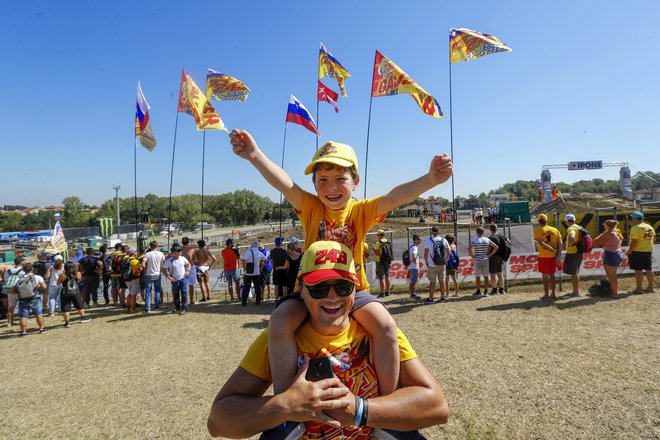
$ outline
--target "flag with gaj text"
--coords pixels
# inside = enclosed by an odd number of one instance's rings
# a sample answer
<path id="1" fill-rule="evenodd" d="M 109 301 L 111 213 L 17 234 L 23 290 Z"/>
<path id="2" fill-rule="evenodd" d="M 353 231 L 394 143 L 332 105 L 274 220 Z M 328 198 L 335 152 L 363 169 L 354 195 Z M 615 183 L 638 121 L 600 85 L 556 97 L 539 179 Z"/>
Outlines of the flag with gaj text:
<path id="1" fill-rule="evenodd" d="M 501 40 L 494 36 L 463 28 L 450 29 L 449 41 L 450 49 L 450 63 L 454 63 L 468 61 L 487 55 L 498 52 L 511 52 L 510 48 L 504 44 Z"/>
<path id="2" fill-rule="evenodd" d="M 192 79 L 184 69 L 182 75 L 178 105 L 178 112 L 186 113 L 194 117 L 198 130 L 221 130 L 228 131 L 223 122 L 213 107 Z"/>
<path id="3" fill-rule="evenodd" d="M 342 96 L 346 97 L 347 95 L 344 83 L 345 79 L 351 76 L 349 72 L 344 67 L 327 49 L 321 42 L 320 46 L 319 57 L 319 69 L 318 78 L 328 77 L 337 79 L 340 90 Z"/>
<path id="4" fill-rule="evenodd" d="M 442 119 L 443 114 L 440 106 L 436 99 L 427 92 L 399 67 L 393 62 L 378 51 L 376 51 L 372 87 L 372 96 L 375 97 L 395 95 L 405 93 L 410 94 L 425 114 Z"/>
<path id="5" fill-rule="evenodd" d="M 228 75 L 218 72 L 209 68 L 208 70 L 206 88 L 206 97 L 209 101 L 211 99 L 229 101 L 239 101 L 244 102 L 250 93 L 250 90 L 244 83 L 237 79 Z"/>
<path id="6" fill-rule="evenodd" d="M 150 152 L 154 149 L 157 143 L 150 124 L 149 110 L 150 108 L 142 91 L 140 82 L 138 80 L 137 89 L 136 118 L 135 121 L 135 135 L 139 137 L 141 145 Z"/>

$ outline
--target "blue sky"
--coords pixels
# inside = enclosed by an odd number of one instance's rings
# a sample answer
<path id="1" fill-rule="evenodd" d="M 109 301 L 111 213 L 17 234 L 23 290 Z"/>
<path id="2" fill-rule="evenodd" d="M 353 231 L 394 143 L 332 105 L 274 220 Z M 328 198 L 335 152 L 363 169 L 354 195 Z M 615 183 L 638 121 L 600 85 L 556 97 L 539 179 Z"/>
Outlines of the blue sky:
<path id="1" fill-rule="evenodd" d="M 538 179 L 542 165 L 577 160 L 629 161 L 635 170 L 660 171 L 659 61 L 655 49 L 660 46 L 660 3 L 655 1 L 602 2 L 561 0 L 549 3 L 514 1 L 464 3 L 441 1 L 323 3 L 306 1 L 112 2 L 101 8 L 94 2 L 5 2 L 0 19 L 1 82 L 4 86 L 0 138 L 3 161 L 0 203 L 32 205 L 58 203 L 66 196 L 77 195 L 86 203 L 97 204 L 113 197 L 112 184 L 121 184 L 121 197 L 133 195 L 133 127 L 137 81 L 141 80 L 158 145 L 152 153 L 137 149 L 138 194 L 168 195 L 179 80 L 183 67 L 203 89 L 207 67 L 241 78 L 253 91 L 247 102 L 212 102 L 228 127 L 251 130 L 264 152 L 279 163 L 289 93 L 295 94 L 314 114 L 318 47 L 321 40 L 352 74 L 337 116 L 329 104 L 321 103 L 319 122 L 321 142 L 331 139 L 353 145 L 364 170 L 371 75 L 375 49 L 388 56 L 440 102 L 446 118 L 438 120 L 422 113 L 409 95 L 373 99 L 366 194 L 371 198 L 426 171 L 433 155 L 449 151 L 448 28 L 464 27 L 496 35 L 514 50 L 452 66 L 456 195 L 476 194 L 519 179 Z M 206 144 L 206 194 L 219 193 L 247 188 L 276 200 L 278 196 L 248 163 L 233 155 L 225 132 L 208 132 Z M 202 137 L 190 115 L 179 115 L 173 194 L 200 192 Z M 312 190 L 311 179 L 302 172 L 314 152 L 315 136 L 300 126 L 288 125 L 285 168 L 304 189 Z M 617 167 L 598 171 L 553 170 L 553 179 L 568 182 L 592 178 L 617 179 Z M 449 198 L 452 191 L 448 182 L 427 193 Z M 326 78 L 325 83 L 337 91 L 336 82 Z M 363 181 L 355 195 L 363 197 Z"/>

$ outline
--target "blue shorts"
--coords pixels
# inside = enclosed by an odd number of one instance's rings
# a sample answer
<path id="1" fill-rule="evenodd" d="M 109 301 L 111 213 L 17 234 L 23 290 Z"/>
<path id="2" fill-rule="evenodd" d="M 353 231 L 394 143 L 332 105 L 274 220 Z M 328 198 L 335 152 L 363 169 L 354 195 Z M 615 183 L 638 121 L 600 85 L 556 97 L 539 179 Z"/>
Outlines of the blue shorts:
<path id="1" fill-rule="evenodd" d="M 419 277 L 419 270 L 417 269 L 410 269 L 408 270 L 410 277 L 410 283 L 415 283 L 418 281 Z"/>
<path id="2" fill-rule="evenodd" d="M 42 315 L 43 312 L 42 307 L 42 300 L 40 295 L 30 300 L 19 300 L 18 304 L 19 306 L 19 318 L 28 318 L 31 310 L 35 315 Z"/>
<path id="3" fill-rule="evenodd" d="M 604 251 L 603 256 L 603 262 L 605 266 L 619 267 L 623 259 L 622 253 L 618 252 Z"/>
<path id="4" fill-rule="evenodd" d="M 228 281 L 232 280 L 236 282 L 240 281 L 240 276 L 237 269 L 227 271 L 227 270 L 224 271 L 224 275 L 227 281 Z"/>

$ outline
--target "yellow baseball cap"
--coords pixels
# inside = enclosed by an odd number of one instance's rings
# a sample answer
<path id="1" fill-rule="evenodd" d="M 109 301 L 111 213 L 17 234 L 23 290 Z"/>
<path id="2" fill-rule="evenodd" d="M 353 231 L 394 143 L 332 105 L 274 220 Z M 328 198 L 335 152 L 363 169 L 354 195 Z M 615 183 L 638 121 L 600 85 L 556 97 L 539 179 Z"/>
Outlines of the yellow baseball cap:
<path id="1" fill-rule="evenodd" d="M 350 281 L 355 284 L 360 284 L 356 274 L 352 251 L 341 243 L 333 241 L 318 241 L 311 244 L 305 251 L 302 258 L 300 266 L 300 276 L 305 284 L 310 285 L 315 285 L 331 278 L 340 278 Z"/>
<path id="2" fill-rule="evenodd" d="M 347 168 L 354 167 L 355 171 L 358 172 L 358 161 L 355 152 L 351 146 L 333 141 L 328 141 L 316 151 L 312 159 L 312 162 L 306 167 L 304 175 L 312 174 L 314 166 L 318 163 L 330 163 Z"/>
<path id="3" fill-rule="evenodd" d="M 545 221 L 547 222 L 548 218 L 546 214 L 540 214 L 538 217 L 539 222 L 540 220 Z"/>

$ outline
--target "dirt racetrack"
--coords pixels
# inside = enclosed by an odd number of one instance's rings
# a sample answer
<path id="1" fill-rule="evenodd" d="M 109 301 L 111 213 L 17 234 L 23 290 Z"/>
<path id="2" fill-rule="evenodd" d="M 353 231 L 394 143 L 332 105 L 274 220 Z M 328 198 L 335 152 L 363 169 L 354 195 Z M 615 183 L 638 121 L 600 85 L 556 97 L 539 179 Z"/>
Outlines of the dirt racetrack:
<path id="1" fill-rule="evenodd" d="M 448 425 L 423 430 L 429 439 L 655 439 L 660 438 L 660 293 L 629 296 L 619 300 L 583 298 L 541 302 L 537 285 L 515 287 L 509 295 L 473 300 L 468 293 L 445 304 L 424 305 L 421 301 L 410 302 L 401 295 L 392 295 L 385 303 L 425 364 L 429 367 L 445 391 L 452 412 Z M 0 425 L 0 438 L 55 439 L 207 439 L 206 418 L 216 392 L 239 363 L 250 342 L 266 327 L 273 302 L 245 307 L 224 301 L 224 294 L 216 293 L 213 301 L 193 306 L 186 316 L 163 313 L 150 315 L 127 314 L 109 306 L 91 309 L 92 322 L 63 329 L 61 317 L 46 318 L 48 333 L 36 334 L 36 323 L 30 322 L 29 335 L 19 339 L 16 327 L 0 330 L 0 362 L 6 367 L 0 390 L 5 402 Z M 629 288 L 633 280 L 625 278 L 622 288 Z"/>

